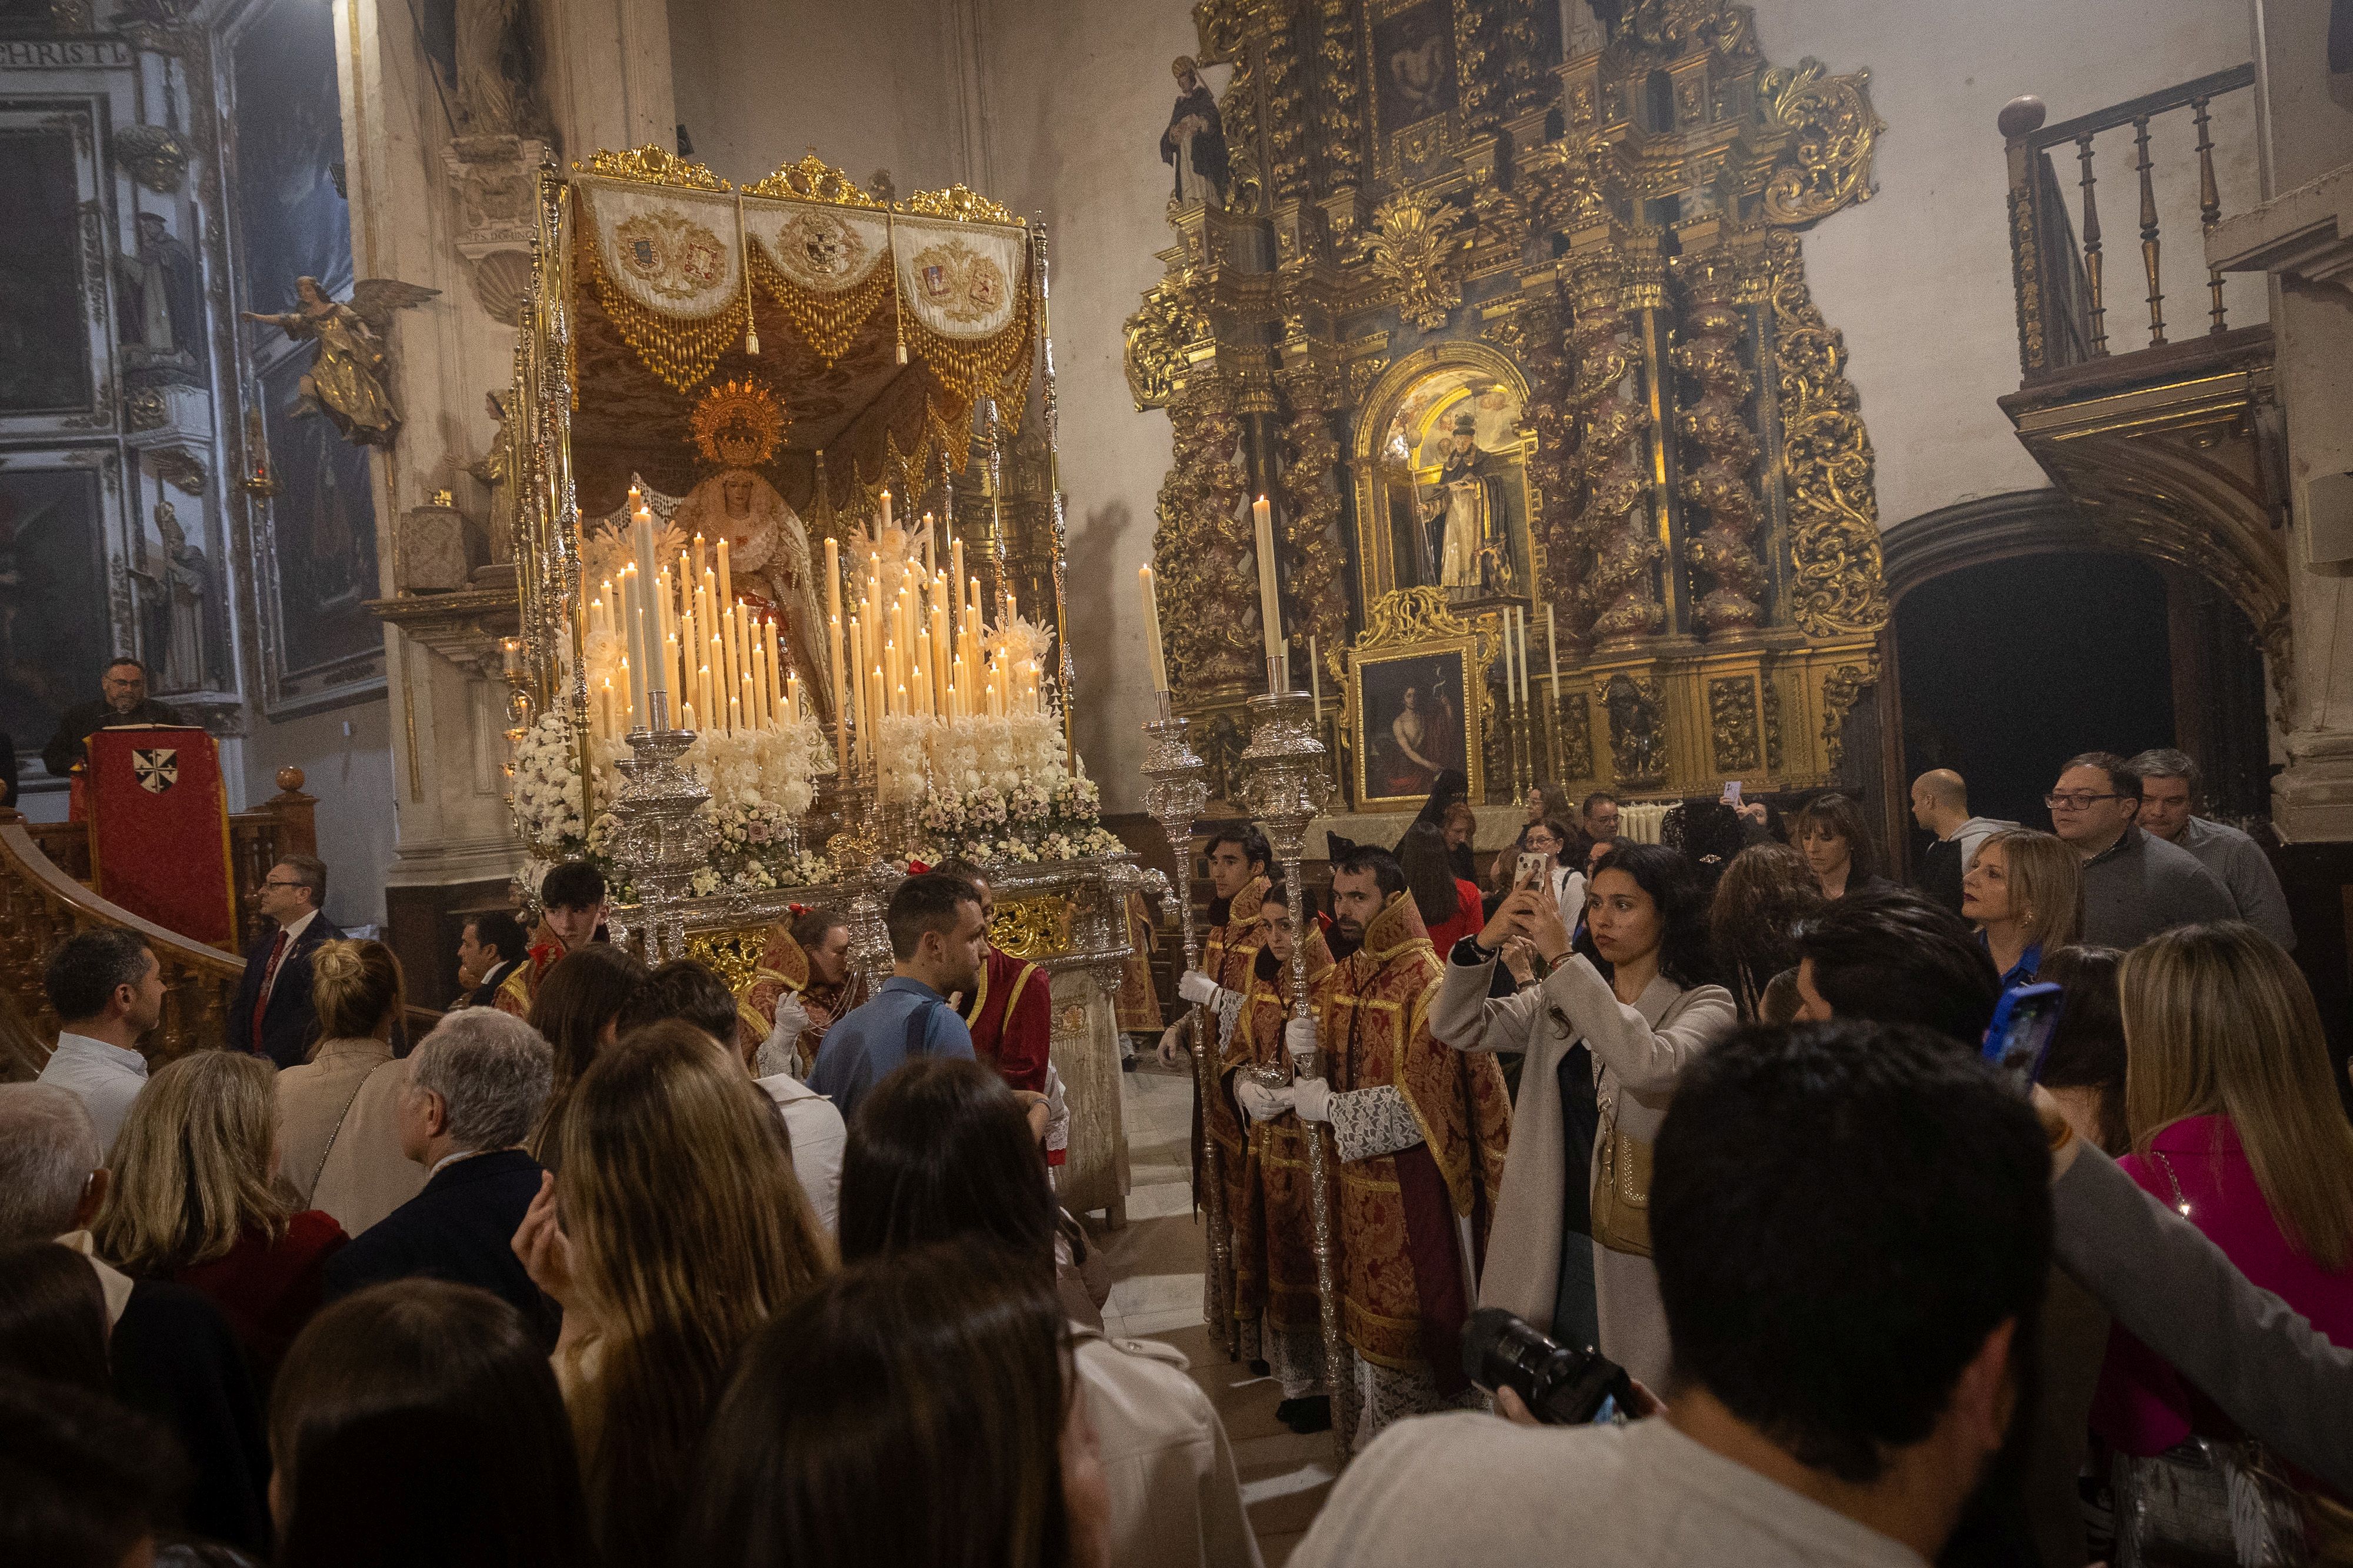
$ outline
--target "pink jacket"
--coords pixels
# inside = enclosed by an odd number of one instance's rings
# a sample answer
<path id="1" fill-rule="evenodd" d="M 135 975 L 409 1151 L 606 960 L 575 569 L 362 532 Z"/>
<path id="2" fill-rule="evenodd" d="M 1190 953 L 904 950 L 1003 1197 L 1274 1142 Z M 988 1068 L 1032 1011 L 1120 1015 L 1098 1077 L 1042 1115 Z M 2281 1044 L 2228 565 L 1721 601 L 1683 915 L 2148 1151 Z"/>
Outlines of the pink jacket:
<path id="1" fill-rule="evenodd" d="M 2253 1284 L 2277 1294 L 2336 1344 L 2353 1349 L 2353 1267 L 2331 1272 L 2293 1249 L 2267 1206 L 2230 1119 L 2220 1115 L 2188 1118 L 2158 1131 L 2148 1155 L 2129 1155 L 2117 1163 L 2146 1190 L 2177 1210 L 2187 1202 L 2187 1216 Z M 2114 1329 L 2091 1415 L 2093 1428 L 2124 1452 L 2143 1456 L 2161 1453 L 2191 1433 L 2194 1395 L 2171 1367 L 2120 1326 Z"/>

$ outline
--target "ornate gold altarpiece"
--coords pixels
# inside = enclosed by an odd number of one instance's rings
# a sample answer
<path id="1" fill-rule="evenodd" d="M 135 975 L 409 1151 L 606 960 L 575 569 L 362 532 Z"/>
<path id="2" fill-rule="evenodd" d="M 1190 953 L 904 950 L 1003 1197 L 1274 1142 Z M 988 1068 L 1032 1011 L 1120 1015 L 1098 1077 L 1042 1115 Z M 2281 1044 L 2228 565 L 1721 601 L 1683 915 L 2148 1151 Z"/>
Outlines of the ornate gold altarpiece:
<path id="1" fill-rule="evenodd" d="M 927 510 L 948 521 L 991 605 L 1009 593 L 1056 634 L 1053 676 L 1067 726 L 1071 659 L 1060 633 L 1065 524 L 1056 470 L 1044 231 L 962 185 L 893 201 L 861 188 L 814 154 L 742 187 L 653 146 L 540 173 L 534 275 L 522 316 L 503 457 L 514 484 L 521 635 L 506 645 L 514 743 L 538 713 L 569 712 L 575 735 L 586 736 L 581 523 L 616 513 L 636 476 L 659 493 L 684 494 L 695 484 L 697 402 L 716 383 L 757 381 L 784 406 L 785 435 L 756 468 L 799 516 L 817 560 L 826 539 L 863 540 L 887 487 L 902 524 Z M 1128 955 L 1127 892 L 1159 879 L 1120 854 L 991 868 L 998 946 L 1049 971 L 1053 1005 L 1052 1053 L 1071 1108 L 1071 1143 L 1058 1185 L 1069 1207 L 1122 1214 L 1127 1182 L 1113 997 Z M 682 948 L 748 991 L 767 930 L 798 904 L 841 908 L 850 918 L 853 959 L 871 973 L 889 968 L 880 914 L 914 836 L 909 809 L 878 806 L 873 789 L 824 776 L 799 833 L 830 858 L 831 881 L 675 897 L 640 876 L 638 902 L 615 910 L 616 932 L 653 954 Z M 572 771 L 584 783 L 586 821 L 603 809 L 584 756 Z M 1024 409 L 1042 369 L 1041 416 L 1024 428 Z M 660 758 L 662 735 L 638 735 L 638 755 Z M 683 818 L 700 804 L 692 795 L 660 803 Z"/>
<path id="2" fill-rule="evenodd" d="M 1263 683 L 1247 498 L 1271 496 L 1296 688 L 1313 635 L 1327 688 L 1345 692 L 1347 650 L 1471 635 L 1478 638 L 1485 796 L 1497 800 L 1536 775 L 1637 795 L 1812 787 L 1841 779 L 1843 720 L 1877 673 L 1874 638 L 1885 621 L 1870 447 L 1836 332 L 1809 295 L 1799 234 L 1871 192 L 1875 116 L 1862 73 L 1767 64 L 1747 7 L 1715 0 L 1639 0 L 1563 50 L 1557 7 L 1540 0 L 1205 0 L 1195 7 L 1200 65 L 1232 68 L 1219 102 L 1229 163 L 1221 200 L 1171 201 L 1165 274 L 1126 325 L 1126 369 L 1137 405 L 1168 410 L 1175 457 L 1159 494 L 1155 569 L 1173 612 L 1167 661 L 1219 796 L 1233 797 L 1244 700 Z M 1468 589 L 1435 584 L 1411 547 L 1438 439 L 1472 426 L 1494 485 L 1496 557 Z M 1504 612 L 1525 616 L 1535 700 L 1516 713 L 1505 700 Z M 1327 705 L 1336 754 L 1358 744 L 1345 702 Z"/>

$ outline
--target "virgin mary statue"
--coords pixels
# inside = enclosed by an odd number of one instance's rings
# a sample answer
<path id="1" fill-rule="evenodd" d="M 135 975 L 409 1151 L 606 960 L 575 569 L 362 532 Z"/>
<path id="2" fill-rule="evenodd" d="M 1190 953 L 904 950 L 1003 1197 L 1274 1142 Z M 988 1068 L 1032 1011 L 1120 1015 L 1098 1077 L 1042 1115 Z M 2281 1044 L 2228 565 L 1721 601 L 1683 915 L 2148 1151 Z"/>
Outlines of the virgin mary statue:
<path id="1" fill-rule="evenodd" d="M 708 541 L 727 540 L 734 597 L 754 616 L 774 617 L 789 667 L 799 675 L 803 693 L 822 721 L 830 724 L 830 675 L 818 590 L 812 570 L 806 530 L 796 511 L 764 477 L 747 468 L 730 468 L 700 482 L 680 504 L 671 525 L 690 537 L 700 532 Z"/>

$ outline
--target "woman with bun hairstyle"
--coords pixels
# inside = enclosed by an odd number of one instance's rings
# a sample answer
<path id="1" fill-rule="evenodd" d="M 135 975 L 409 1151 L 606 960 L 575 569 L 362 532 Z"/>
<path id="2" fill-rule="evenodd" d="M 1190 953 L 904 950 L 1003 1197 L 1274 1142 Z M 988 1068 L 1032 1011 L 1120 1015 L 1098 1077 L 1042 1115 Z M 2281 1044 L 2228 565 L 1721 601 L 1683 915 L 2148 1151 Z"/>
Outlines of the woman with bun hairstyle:
<path id="1" fill-rule="evenodd" d="M 427 1173 L 403 1154 L 398 1130 L 398 1103 L 406 1081 L 406 1066 L 394 1059 L 391 1039 L 404 1005 L 403 970 L 390 948 L 372 940 L 337 940 L 320 946 L 312 959 L 312 1001 L 321 1033 L 306 1062 L 282 1070 L 274 1082 L 280 1120 L 279 1173 L 303 1205 L 332 1215 L 354 1237 L 420 1192 Z"/>

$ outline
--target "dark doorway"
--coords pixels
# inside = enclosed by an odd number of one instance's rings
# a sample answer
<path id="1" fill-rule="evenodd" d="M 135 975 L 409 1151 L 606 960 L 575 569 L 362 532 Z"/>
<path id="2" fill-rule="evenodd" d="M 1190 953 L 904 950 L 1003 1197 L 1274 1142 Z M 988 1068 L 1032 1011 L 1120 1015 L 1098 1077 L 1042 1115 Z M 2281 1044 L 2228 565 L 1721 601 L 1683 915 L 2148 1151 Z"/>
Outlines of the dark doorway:
<path id="1" fill-rule="evenodd" d="M 1933 578 L 1904 596 L 1894 614 L 1905 767 L 1898 790 L 1928 768 L 1951 767 L 1968 781 L 1972 812 L 2049 830 L 2042 798 L 2066 757 L 2094 749 L 2124 753 L 2176 743 L 2172 644 L 2166 580 L 2152 564 L 2116 553 L 2043 553 L 1964 567 Z"/>

